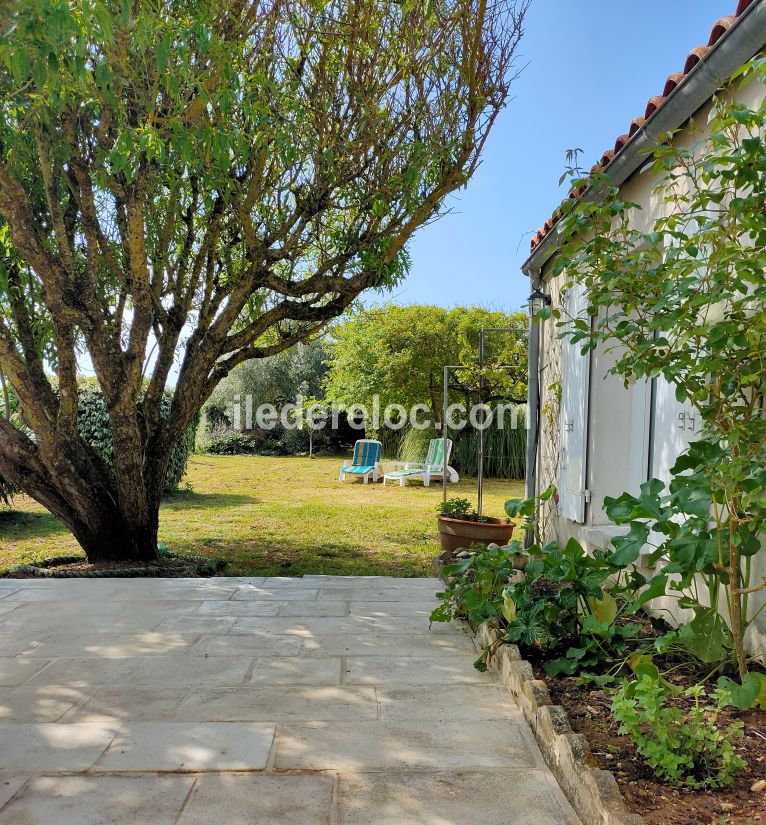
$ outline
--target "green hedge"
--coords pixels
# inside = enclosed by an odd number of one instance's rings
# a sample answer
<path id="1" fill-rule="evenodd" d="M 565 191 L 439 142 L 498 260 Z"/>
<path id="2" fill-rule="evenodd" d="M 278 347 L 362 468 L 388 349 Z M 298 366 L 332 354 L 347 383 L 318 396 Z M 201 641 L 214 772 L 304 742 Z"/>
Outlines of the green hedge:
<path id="1" fill-rule="evenodd" d="M 99 390 L 91 388 L 81 388 L 78 392 L 79 399 L 78 428 L 83 439 L 93 446 L 105 461 L 110 465 L 113 461 L 113 445 L 106 404 L 103 395 Z M 176 491 L 187 469 L 189 455 L 193 452 L 196 435 L 197 422 L 195 422 L 182 437 L 171 454 L 163 492 L 167 494 Z M 167 394 L 162 403 L 161 414 L 167 417 L 170 413 L 171 399 Z"/>
<path id="2" fill-rule="evenodd" d="M 279 456 L 286 455 L 287 452 L 278 440 L 270 439 L 260 431 L 255 431 L 248 433 L 237 431 L 231 431 L 210 440 L 206 448 L 206 452 L 218 455 L 246 455 Z"/>

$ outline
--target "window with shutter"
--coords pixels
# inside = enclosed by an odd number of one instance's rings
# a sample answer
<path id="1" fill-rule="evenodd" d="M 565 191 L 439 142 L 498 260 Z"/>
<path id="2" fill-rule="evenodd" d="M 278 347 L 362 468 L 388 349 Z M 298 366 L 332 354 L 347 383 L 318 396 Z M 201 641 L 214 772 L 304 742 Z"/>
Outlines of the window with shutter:
<path id="1" fill-rule="evenodd" d="M 587 442 L 588 426 L 588 403 L 590 368 L 590 351 L 585 355 L 581 354 L 582 344 L 571 344 L 565 341 L 563 345 L 563 367 L 561 413 L 561 448 L 559 480 L 559 511 L 562 516 L 578 523 L 585 523 Z M 569 290 L 566 297 L 567 314 L 572 318 L 585 317 L 587 306 L 587 293 L 584 287 L 578 284 Z"/>

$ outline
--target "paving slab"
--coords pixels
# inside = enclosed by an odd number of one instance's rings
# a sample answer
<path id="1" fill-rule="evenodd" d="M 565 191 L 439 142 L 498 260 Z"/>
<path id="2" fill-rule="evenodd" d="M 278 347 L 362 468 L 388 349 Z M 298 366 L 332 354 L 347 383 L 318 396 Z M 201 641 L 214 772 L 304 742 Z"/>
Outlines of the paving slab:
<path id="1" fill-rule="evenodd" d="M 465 654 L 467 639 L 457 635 L 401 633 L 385 633 L 379 630 L 365 633 L 317 633 L 303 640 L 302 654 L 308 656 L 385 656 L 426 657 L 441 656 L 445 661 L 451 656 Z"/>
<path id="2" fill-rule="evenodd" d="M 457 625 L 443 624 L 430 628 L 427 619 L 419 617 L 400 616 L 396 617 L 336 616 L 287 617 L 281 615 L 277 617 L 240 617 L 229 620 L 234 623 L 227 629 L 232 633 L 259 631 L 277 635 L 296 635 L 306 637 L 319 636 L 342 635 L 352 638 L 360 634 L 372 635 L 419 636 L 430 639 L 439 634 L 446 633 L 454 635 Z"/>
<path id="3" fill-rule="evenodd" d="M 280 602 L 274 601 L 258 601 L 253 599 L 248 601 L 203 601 L 197 611 L 199 616 L 230 617 L 253 616 L 276 616 L 280 609 Z"/>
<path id="4" fill-rule="evenodd" d="M 178 825 L 210 825 L 215 822 L 224 825 L 329 825 L 336 822 L 333 816 L 335 778 L 332 773 L 308 775 L 261 775 L 257 776 L 207 775 L 200 778 Z"/>
<path id="5" fill-rule="evenodd" d="M 28 781 L 28 777 L 0 777 L 0 810 L 8 803 L 15 794 L 19 792 Z"/>
<path id="6" fill-rule="evenodd" d="M 280 603 L 278 611 L 278 616 L 291 617 L 300 617 L 304 618 L 313 617 L 342 617 L 348 615 L 349 611 L 349 603 L 344 600 L 331 601 L 329 600 L 323 600 L 322 602 L 306 601 L 287 601 Z"/>
<path id="7" fill-rule="evenodd" d="M 345 616 L 335 617 L 288 617 L 281 616 L 268 618 L 256 617 L 241 617 L 236 619 L 231 629 L 232 633 L 247 633 L 253 631 L 278 635 L 294 635 L 304 637 L 311 637 L 317 634 L 354 634 L 375 632 L 375 625 L 373 620 Z"/>
<path id="8" fill-rule="evenodd" d="M 286 724 L 280 728 L 277 736 L 275 765 L 277 769 L 297 769 L 349 771 L 362 771 L 392 768 L 426 769 L 496 768 L 501 767 L 537 767 L 541 760 L 534 741 L 523 722 L 499 724 L 495 721 L 475 721 L 470 724 L 452 721 L 436 724 L 432 720 L 402 722 L 318 722 L 310 724 Z"/>
<path id="9" fill-rule="evenodd" d="M 244 682 L 251 668 L 253 660 L 250 656 L 240 655 L 238 656 L 219 656 L 207 658 L 203 656 L 173 657 L 171 662 L 165 657 L 135 660 L 124 660 L 132 663 L 129 682 L 125 689 L 130 689 L 134 685 L 154 685 L 158 687 L 184 687 L 206 685 L 236 685 Z"/>
<path id="10" fill-rule="evenodd" d="M 59 772 L 78 772 L 87 770 L 103 752 L 115 736 L 117 730 L 115 726 L 107 723 L 80 723 L 70 724 L 52 723 L 30 724 L 3 723 L 0 727 L 0 772 L 7 774 L 25 774 Z"/>
<path id="11" fill-rule="evenodd" d="M 22 684 L 32 677 L 46 666 L 50 662 L 43 660 L 38 660 L 20 659 L 16 657 L 0 657 L 0 686 L 14 686 Z"/>
<path id="12" fill-rule="evenodd" d="M 188 692 L 188 688 L 148 687 L 131 684 L 129 689 L 104 687 L 85 697 L 66 711 L 59 721 L 66 722 L 132 721 L 180 721 L 178 709 L 182 700 Z M 59 689 L 54 686 L 46 689 L 53 690 Z"/>
<path id="13" fill-rule="evenodd" d="M 43 642 L 44 636 L 38 633 L 32 633 L 27 630 L 20 631 L 18 635 L 14 634 L 4 634 L 0 635 L 0 658 L 14 657 L 40 646 Z"/>
<path id="14" fill-rule="evenodd" d="M 12 688 L 0 688 L 0 722 L 27 722 L 32 723 L 57 721 L 77 703 L 85 699 L 82 691 L 66 686 L 54 686 L 36 687 L 24 686 Z"/>
<path id="15" fill-rule="evenodd" d="M 576 825 L 577 821 L 562 794 L 546 777 L 543 771 L 516 770 L 499 772 L 491 771 L 470 772 L 398 773 L 342 775 L 339 780 L 339 825 L 469 825 L 474 822 L 488 825 Z"/>
<path id="16" fill-rule="evenodd" d="M 173 631 L 147 631 L 123 635 L 104 635 L 88 638 L 81 632 L 79 641 L 70 635 L 63 636 L 57 634 L 42 642 L 31 645 L 19 655 L 27 657 L 40 657 L 44 658 L 81 656 L 102 659 L 124 659 L 138 656 L 161 655 L 187 655 L 199 637 L 199 633 L 180 633 Z"/>
<path id="17" fill-rule="evenodd" d="M 136 667 L 135 658 L 105 659 L 90 657 L 80 658 L 72 657 L 53 660 L 27 680 L 27 685 L 63 685 L 75 688 L 85 689 L 101 685 L 126 685 L 128 677 Z M 31 657 L 23 660 L 32 663 L 43 662 L 39 659 Z"/>
<path id="18" fill-rule="evenodd" d="M 278 657 L 262 658 L 258 657 L 254 661 L 249 674 L 249 683 L 259 685 L 340 685 L 341 669 L 341 661 L 340 657 L 333 658 L 329 657 L 312 659 L 297 657 Z"/>
<path id="19" fill-rule="evenodd" d="M 50 663 L 39 659 L 19 659 L 14 656 L 4 656 L 0 658 L 0 687 L 10 687 L 23 684 Z"/>
<path id="20" fill-rule="evenodd" d="M 433 600 L 420 598 L 412 601 L 383 601 L 359 599 L 349 601 L 349 614 L 353 616 L 361 616 L 385 618 L 408 616 L 422 617 L 427 622 L 436 604 Z"/>
<path id="21" fill-rule="evenodd" d="M 97 772 L 171 772 L 264 770 L 274 740 L 275 726 L 271 724 L 251 723 L 214 723 L 198 724 L 176 723 L 138 723 L 128 725 L 118 733 L 93 768 Z"/>
<path id="22" fill-rule="evenodd" d="M 431 720 L 435 721 L 466 720 L 504 720 L 511 719 L 520 723 L 523 719 L 520 712 L 493 684 L 479 683 L 480 684 L 440 685 L 437 691 L 433 686 L 404 687 L 400 686 L 377 686 L 376 691 L 379 709 L 379 718 L 386 721 L 409 720 Z"/>
<path id="23" fill-rule="evenodd" d="M 215 615 L 205 615 L 197 613 L 190 615 L 165 619 L 159 622 L 154 631 L 161 632 L 177 632 L 201 634 L 203 633 L 224 634 L 231 630 L 240 617 Z M 232 602 L 220 602 L 226 606 Z"/>
<path id="24" fill-rule="evenodd" d="M 488 684 L 491 677 L 476 670 L 473 666 L 477 654 L 468 649 L 460 655 L 442 656 L 402 657 L 398 656 L 362 656 L 346 658 L 341 680 L 344 684 L 382 685 L 434 685 L 475 683 Z"/>
<path id="25" fill-rule="evenodd" d="M 331 686 L 303 686 L 216 688 L 189 692 L 176 712 L 185 720 L 206 721 L 324 721 L 375 720 L 378 716 L 378 702 L 375 688 L 366 687 L 345 687 L 335 685 Z"/>
<path id="26" fill-rule="evenodd" d="M 265 632 L 249 631 L 247 633 L 223 635 L 207 634 L 201 635 L 190 651 L 191 657 L 248 656 L 252 658 L 256 656 L 296 656 L 300 651 L 303 644 L 303 638 L 288 635 L 278 636 Z"/>
<path id="27" fill-rule="evenodd" d="M 181 776 L 145 777 L 90 777 L 69 776 L 65 777 L 41 777 L 32 781 L 19 797 L 0 813 L 0 825 L 113 825 L 174 825 L 184 803 L 194 785 L 194 778 Z"/>
<path id="28" fill-rule="evenodd" d="M 317 588 L 296 586 L 271 586 L 267 585 L 255 586 L 238 589 L 232 598 L 236 601 L 243 600 L 261 600 L 292 601 L 299 600 L 304 601 L 317 600 Z"/>

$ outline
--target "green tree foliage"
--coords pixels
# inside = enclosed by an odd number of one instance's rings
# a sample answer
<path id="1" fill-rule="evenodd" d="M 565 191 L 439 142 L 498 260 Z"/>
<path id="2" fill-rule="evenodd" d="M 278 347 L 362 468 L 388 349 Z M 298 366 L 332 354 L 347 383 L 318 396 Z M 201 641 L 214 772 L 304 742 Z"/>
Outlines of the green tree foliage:
<path id="1" fill-rule="evenodd" d="M 280 354 L 264 359 L 248 361 L 233 370 L 218 386 L 211 397 L 210 404 L 227 411 L 230 415 L 233 398 L 238 395 L 243 399 L 247 394 L 252 396 L 254 409 L 259 405 L 269 403 L 279 407 L 287 401 L 294 402 L 298 395 L 321 397 L 324 378 L 327 372 L 326 360 L 329 353 L 321 340 L 316 340 L 306 344 L 300 344 Z"/>
<path id="2" fill-rule="evenodd" d="M 62 519 L 92 560 L 156 558 L 159 501 L 172 451 L 220 380 L 244 360 L 274 355 L 313 335 L 346 310 L 363 290 L 391 286 L 407 272 L 406 245 L 417 229 L 438 215 L 444 198 L 470 180 L 494 122 L 506 103 L 528 0 L 447 0 L 439 3 L 324 0 L 135 0 L 7 0 L 0 12 L 0 365 L 14 390 L 34 439 L 0 418 L 0 472 Z M 115 471 L 79 435 L 78 359 L 89 356 L 109 412 Z M 173 384 L 170 415 L 163 415 L 166 389 Z"/>
<path id="3" fill-rule="evenodd" d="M 576 174 L 572 189 L 585 198 L 575 201 L 563 223 L 565 243 L 553 269 L 588 288 L 588 318 L 566 319 L 560 309 L 545 310 L 542 317 L 556 315 L 565 335 L 585 351 L 601 346 L 613 349 L 617 357 L 613 371 L 629 382 L 662 376 L 676 386 L 676 397 L 694 406 L 703 425 L 702 441 L 693 445 L 677 464 L 668 490 L 656 479 L 642 486 L 641 497 L 624 496 L 612 503 L 613 517 L 631 525 L 631 535 L 621 543 L 621 552 L 636 557 L 652 526 L 662 535 L 654 560 L 671 559 L 653 584 L 655 592 L 692 585 L 696 574 L 708 579 L 712 595 L 723 585 L 740 677 L 747 675 L 744 632 L 759 610 L 752 595 L 766 586 L 766 582 L 750 582 L 753 556 L 763 552 L 761 540 L 766 528 L 766 419 L 764 415 L 766 332 L 766 100 L 751 106 L 736 101 L 729 88 L 716 99 L 709 119 L 710 135 L 693 144 L 668 140 L 657 149 L 649 165 L 660 181 L 654 200 L 663 204 L 662 216 L 649 223 L 603 174 L 585 180 Z M 766 82 L 766 59 L 758 58 L 735 75 L 732 86 Z"/>
<path id="4" fill-rule="evenodd" d="M 441 307 L 416 305 L 403 307 L 390 304 L 371 309 L 358 309 L 346 320 L 333 327 L 326 395 L 340 405 L 363 404 L 371 408 L 373 396 L 379 395 L 381 410 L 394 402 L 408 408 L 417 403 L 428 405 L 436 421 L 441 420 L 444 365 L 467 365 L 466 369 L 456 371 L 451 378 L 451 401 L 459 400 L 470 405 L 480 400 L 477 360 L 480 328 L 517 326 L 517 334 L 493 333 L 486 337 L 484 402 L 503 400 L 526 401 L 527 358 L 526 315 L 520 312 L 511 314 L 474 307 L 460 307 L 449 310 Z M 499 365 L 507 365 L 512 369 L 498 369 Z"/>
<path id="5" fill-rule="evenodd" d="M 333 432 L 328 423 L 326 427 L 309 429 L 305 415 L 287 415 L 287 422 L 295 422 L 296 426 L 285 428 L 280 419 L 271 430 L 257 430 L 257 422 L 253 422 L 253 431 L 246 435 L 231 431 L 234 421 L 233 407 L 236 402 L 240 407 L 240 427 L 245 427 L 245 399 L 250 395 L 253 411 L 263 404 L 272 404 L 279 413 L 285 404 L 296 405 L 299 398 L 304 409 L 323 396 L 323 382 L 327 371 L 326 360 L 328 353 L 322 340 L 315 340 L 305 344 L 299 344 L 275 356 L 246 362 L 236 368 L 219 384 L 205 409 L 207 439 L 203 445 L 206 451 L 222 454 L 256 454 L 273 455 L 301 453 L 307 451 L 312 455 L 315 446 L 324 447 L 335 442 L 338 434 Z"/>

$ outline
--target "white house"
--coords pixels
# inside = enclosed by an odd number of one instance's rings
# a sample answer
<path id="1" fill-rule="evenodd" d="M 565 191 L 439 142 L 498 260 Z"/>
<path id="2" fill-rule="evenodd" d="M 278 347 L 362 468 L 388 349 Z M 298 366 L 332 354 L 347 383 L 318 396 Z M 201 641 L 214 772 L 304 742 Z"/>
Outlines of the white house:
<path id="1" fill-rule="evenodd" d="M 606 377 L 611 357 L 598 350 L 586 356 L 559 338 L 554 320 L 530 325 L 529 391 L 531 411 L 527 456 L 527 495 L 536 495 L 550 486 L 557 487 L 558 497 L 541 516 L 541 529 L 546 539 L 556 536 L 560 541 L 574 536 L 590 548 L 611 546 L 610 540 L 621 530 L 610 523 L 604 509 L 604 497 L 627 491 L 637 494 L 640 483 L 650 478 L 669 479 L 669 469 L 698 429 L 693 409 L 676 401 L 674 390 L 664 379 L 636 384 L 626 390 L 618 377 Z M 659 136 L 679 129 L 675 141 L 692 143 L 704 136 L 711 99 L 725 79 L 766 47 L 766 0 L 740 0 L 735 14 L 715 22 L 707 45 L 691 50 L 682 71 L 670 76 L 661 94 L 648 102 L 644 113 L 601 159 L 598 166 L 623 190 L 627 199 L 641 205 L 648 221 L 654 221 L 660 207 L 652 195 L 658 180 L 652 171 L 642 171 L 648 154 L 657 144 Z M 536 234 L 522 272 L 530 279 L 531 291 L 549 296 L 557 303 L 563 284 L 550 274 L 562 233 L 555 216 Z M 733 92 L 736 98 L 757 106 L 766 94 L 762 83 L 754 83 Z M 751 628 L 750 647 L 766 651 L 766 611 L 762 612 L 758 628 Z M 575 289 L 565 294 L 573 315 L 579 298 Z M 766 575 L 765 552 L 758 557 Z"/>

